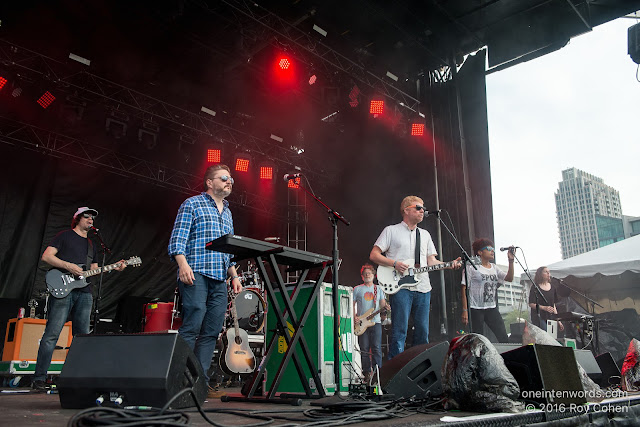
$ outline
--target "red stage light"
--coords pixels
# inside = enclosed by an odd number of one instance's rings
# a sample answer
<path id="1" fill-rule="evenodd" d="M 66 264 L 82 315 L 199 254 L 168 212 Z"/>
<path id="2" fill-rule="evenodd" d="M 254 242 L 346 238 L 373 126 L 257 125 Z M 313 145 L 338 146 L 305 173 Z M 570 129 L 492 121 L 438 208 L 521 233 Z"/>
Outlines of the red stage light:
<path id="1" fill-rule="evenodd" d="M 46 109 L 56 98 L 48 91 L 47 90 L 37 101 L 37 103 L 42 106 L 42 108 Z"/>
<path id="2" fill-rule="evenodd" d="M 291 66 L 291 62 L 286 58 L 281 58 L 279 61 L 279 67 L 283 70 L 287 70 Z"/>
<path id="3" fill-rule="evenodd" d="M 288 181 L 288 188 L 292 188 L 295 189 L 299 188 L 300 184 L 300 178 L 298 177 L 299 178 L 292 179 Z"/>
<path id="4" fill-rule="evenodd" d="M 236 160 L 235 170 L 239 172 L 247 172 L 249 167 L 250 159 L 238 158 Z"/>
<path id="5" fill-rule="evenodd" d="M 7 79 L 1 76 L 0 77 L 0 91 L 3 88 L 7 81 Z"/>
<path id="6" fill-rule="evenodd" d="M 317 81 L 317 77 L 315 74 L 313 75 L 309 78 L 308 84 L 309 82 L 309 85 L 313 85 Z"/>
<path id="7" fill-rule="evenodd" d="M 414 136 L 423 136 L 424 134 L 425 124 L 413 123 L 411 129 L 411 135 Z"/>
<path id="8" fill-rule="evenodd" d="M 384 101 L 378 100 L 372 100 L 370 103 L 370 113 L 372 114 L 379 115 L 383 113 L 384 107 Z"/>
<path id="9" fill-rule="evenodd" d="M 217 149 L 208 149 L 207 152 L 207 162 L 210 163 L 220 163 L 221 161 L 221 150 Z"/>
<path id="10" fill-rule="evenodd" d="M 268 180 L 272 180 L 273 178 L 273 167 L 271 166 L 261 166 L 260 169 L 260 179 Z"/>

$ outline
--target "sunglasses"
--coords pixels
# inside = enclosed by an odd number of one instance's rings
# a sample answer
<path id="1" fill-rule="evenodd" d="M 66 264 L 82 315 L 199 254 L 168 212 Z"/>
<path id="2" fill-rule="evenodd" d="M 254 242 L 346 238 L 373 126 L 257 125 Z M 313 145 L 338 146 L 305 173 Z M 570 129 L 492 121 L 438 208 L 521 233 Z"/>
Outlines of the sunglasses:
<path id="1" fill-rule="evenodd" d="M 94 215 L 88 213 L 84 213 L 82 214 L 83 218 L 89 219 L 93 219 L 94 217 Z"/>
<path id="2" fill-rule="evenodd" d="M 481 251 L 487 249 L 485 250 L 491 251 L 495 251 L 495 248 L 491 246 L 486 246 L 480 249 Z"/>
<path id="3" fill-rule="evenodd" d="M 424 206 L 419 205 L 415 204 L 417 205 L 411 205 L 406 207 L 409 208 L 415 208 L 416 211 L 423 211 L 425 210 Z"/>
<path id="4" fill-rule="evenodd" d="M 214 179 L 218 178 L 219 179 L 224 182 L 230 181 L 229 182 L 230 184 L 234 184 L 234 180 L 232 177 L 225 175 L 221 175 L 223 176 L 212 178 Z"/>

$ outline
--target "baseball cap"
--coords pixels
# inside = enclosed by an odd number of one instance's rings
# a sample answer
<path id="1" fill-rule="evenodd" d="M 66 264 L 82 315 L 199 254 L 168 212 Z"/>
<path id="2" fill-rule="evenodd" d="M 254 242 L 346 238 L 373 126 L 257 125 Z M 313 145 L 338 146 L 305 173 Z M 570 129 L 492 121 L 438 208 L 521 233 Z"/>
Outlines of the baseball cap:
<path id="1" fill-rule="evenodd" d="M 80 207 L 73 216 L 74 218 L 81 214 L 89 212 L 87 213 L 89 213 L 93 214 L 94 218 L 96 216 L 98 216 L 98 211 L 94 209 L 92 209 L 88 207 Z"/>

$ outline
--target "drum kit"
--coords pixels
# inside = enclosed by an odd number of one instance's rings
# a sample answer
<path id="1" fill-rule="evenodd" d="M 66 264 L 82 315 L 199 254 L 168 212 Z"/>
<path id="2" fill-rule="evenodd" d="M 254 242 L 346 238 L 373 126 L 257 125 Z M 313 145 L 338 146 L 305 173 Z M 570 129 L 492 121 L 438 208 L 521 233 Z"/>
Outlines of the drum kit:
<path id="1" fill-rule="evenodd" d="M 266 312 L 267 308 L 266 299 L 266 292 L 263 282 L 258 273 L 257 267 L 248 261 L 247 270 L 242 272 L 238 271 L 238 276 L 244 288 L 235 298 L 239 328 L 246 330 L 249 335 L 263 335 L 265 331 Z M 182 325 L 181 300 L 178 288 L 175 288 L 173 302 L 151 302 L 144 305 L 144 332 L 154 332 L 170 330 L 176 330 Z M 230 313 L 230 301 L 224 323 L 225 329 L 233 326 L 233 320 Z"/>

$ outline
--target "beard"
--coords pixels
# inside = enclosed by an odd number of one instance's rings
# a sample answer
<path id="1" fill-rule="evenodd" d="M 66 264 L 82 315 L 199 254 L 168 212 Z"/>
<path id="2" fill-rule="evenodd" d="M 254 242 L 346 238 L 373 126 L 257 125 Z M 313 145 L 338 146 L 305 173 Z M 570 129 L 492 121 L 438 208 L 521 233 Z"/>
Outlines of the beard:
<path id="1" fill-rule="evenodd" d="M 232 191 L 233 190 L 229 187 L 224 187 L 224 188 L 217 190 L 215 190 L 216 197 L 217 196 L 224 198 L 230 195 Z"/>

